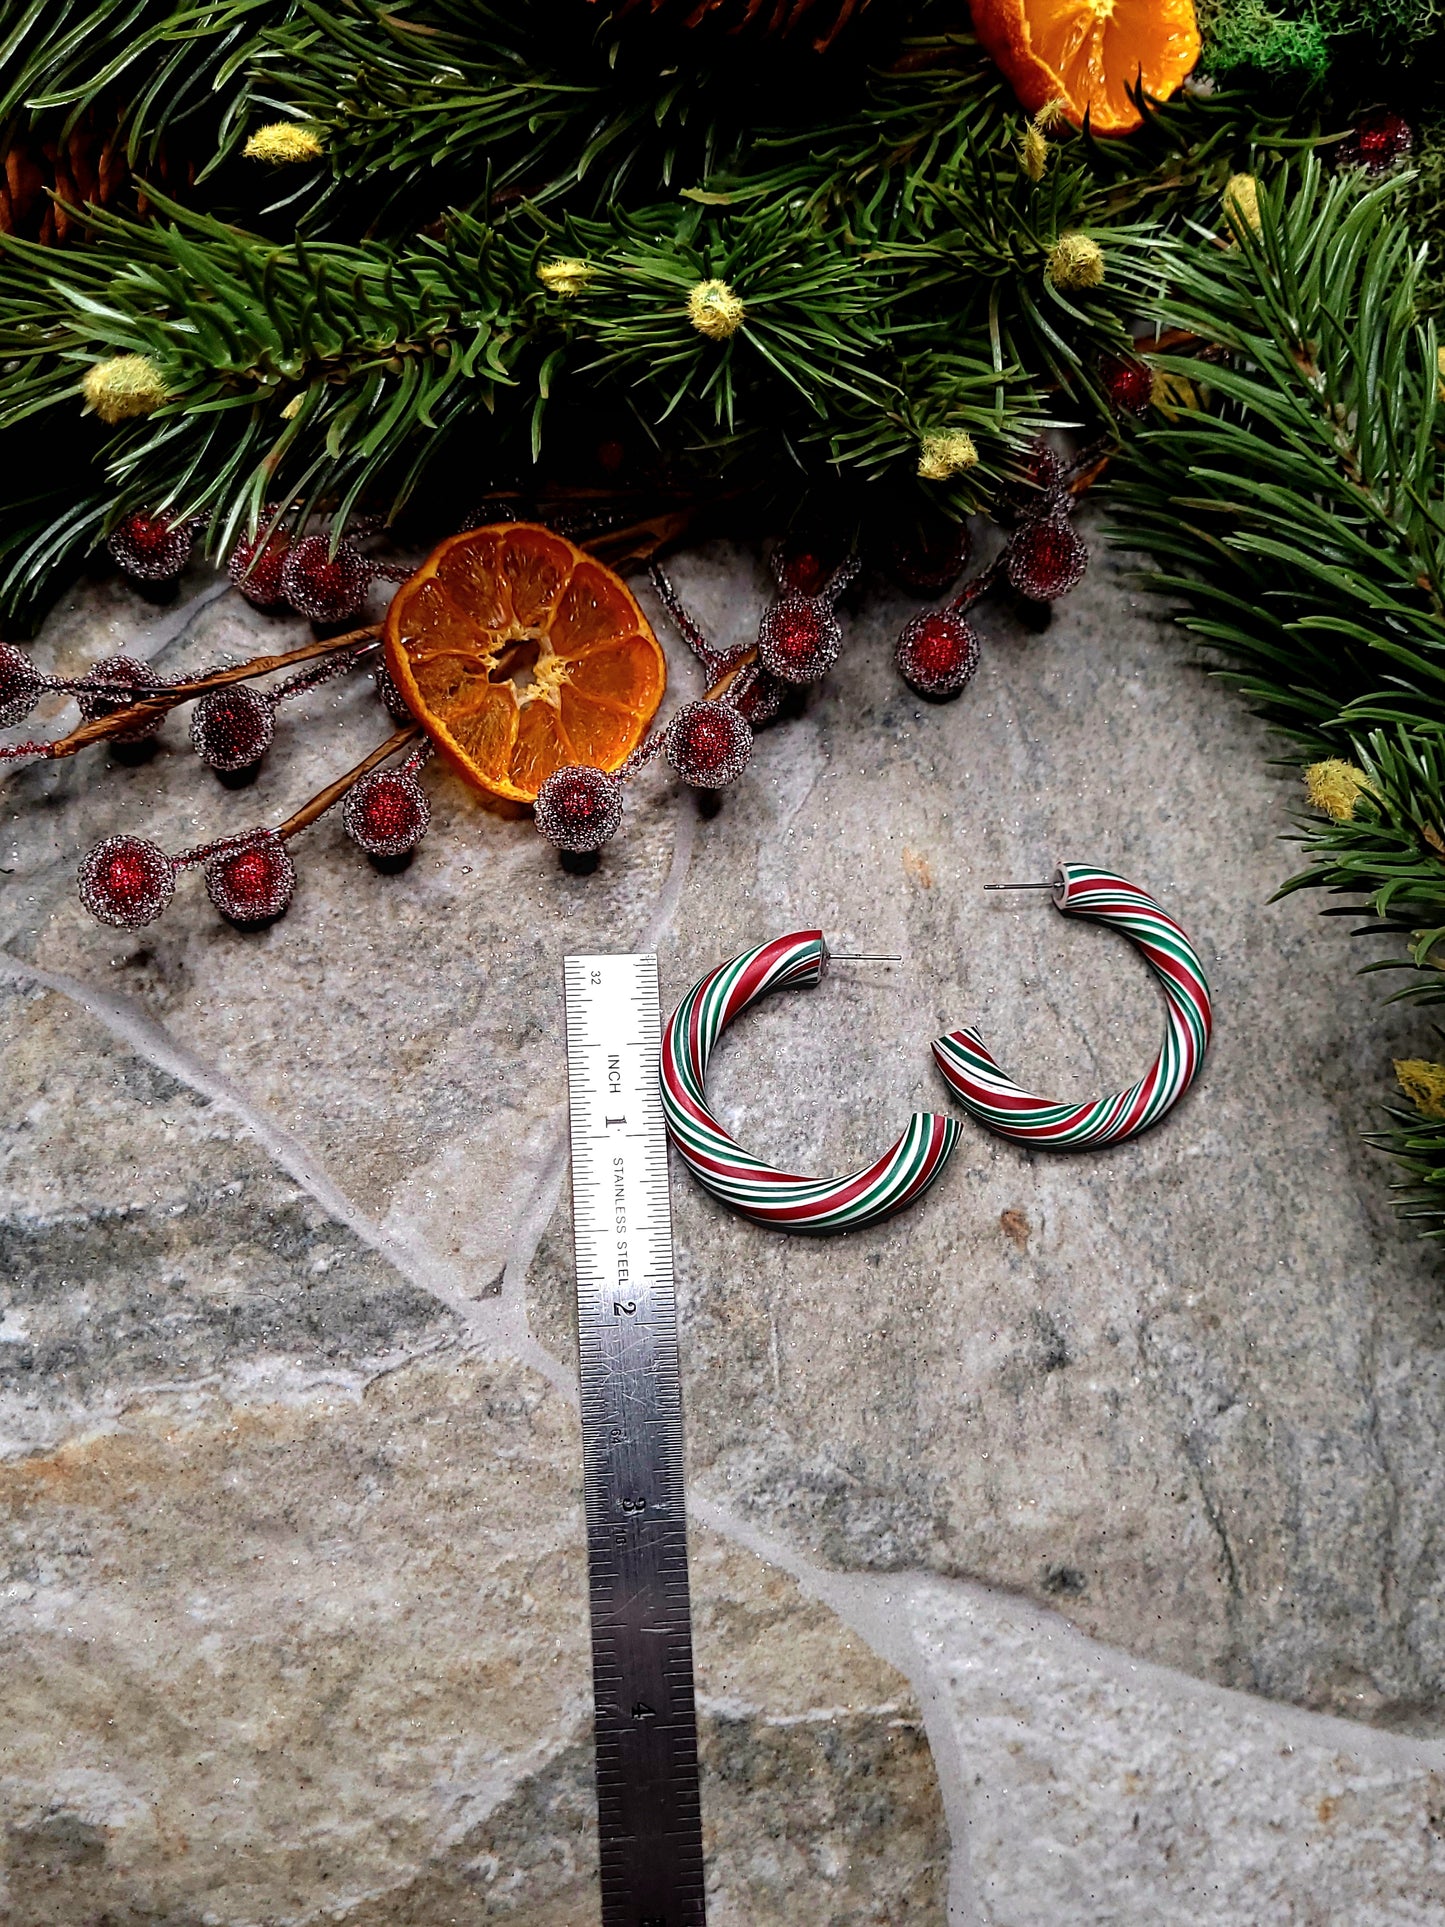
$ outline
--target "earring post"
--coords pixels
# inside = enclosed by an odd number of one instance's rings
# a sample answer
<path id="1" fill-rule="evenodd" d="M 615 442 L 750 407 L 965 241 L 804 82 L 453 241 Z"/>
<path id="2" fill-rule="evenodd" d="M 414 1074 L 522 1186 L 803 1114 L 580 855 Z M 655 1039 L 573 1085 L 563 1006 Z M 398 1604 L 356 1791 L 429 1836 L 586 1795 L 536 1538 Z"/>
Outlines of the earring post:
<path id="1" fill-rule="evenodd" d="M 985 891 L 1034 890 L 1052 890 L 1054 886 L 1048 882 L 1016 882 L 1012 883 L 996 883 L 983 886 Z"/>

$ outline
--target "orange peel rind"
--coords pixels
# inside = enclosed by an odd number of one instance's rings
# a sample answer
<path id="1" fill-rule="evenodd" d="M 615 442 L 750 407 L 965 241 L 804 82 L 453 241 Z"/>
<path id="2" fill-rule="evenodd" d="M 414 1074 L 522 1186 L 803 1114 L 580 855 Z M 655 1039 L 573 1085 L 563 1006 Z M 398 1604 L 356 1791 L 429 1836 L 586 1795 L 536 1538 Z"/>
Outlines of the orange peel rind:
<path id="1" fill-rule="evenodd" d="M 1197 64 L 1202 47 L 1193 0 L 972 0 L 976 36 L 1012 84 L 1022 106 L 1036 114 L 1055 105 L 1076 125 L 1082 125 L 1087 114 L 1092 131 L 1106 135 L 1124 135 L 1142 126 L 1142 115 L 1130 88 L 1162 101 L 1170 98 Z"/>

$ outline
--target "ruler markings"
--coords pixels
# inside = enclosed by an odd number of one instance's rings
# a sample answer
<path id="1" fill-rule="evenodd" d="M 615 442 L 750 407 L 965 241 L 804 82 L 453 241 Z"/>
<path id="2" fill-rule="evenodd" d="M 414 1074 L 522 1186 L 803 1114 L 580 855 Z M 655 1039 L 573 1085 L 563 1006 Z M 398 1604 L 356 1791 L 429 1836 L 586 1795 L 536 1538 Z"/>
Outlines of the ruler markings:
<path id="1" fill-rule="evenodd" d="M 567 957 L 565 965 L 585 1501 L 588 1536 L 603 1927 L 704 1927 L 705 1908 L 683 1484 L 683 1437 L 665 1133 L 658 1080 L 661 1040 L 655 956 Z"/>

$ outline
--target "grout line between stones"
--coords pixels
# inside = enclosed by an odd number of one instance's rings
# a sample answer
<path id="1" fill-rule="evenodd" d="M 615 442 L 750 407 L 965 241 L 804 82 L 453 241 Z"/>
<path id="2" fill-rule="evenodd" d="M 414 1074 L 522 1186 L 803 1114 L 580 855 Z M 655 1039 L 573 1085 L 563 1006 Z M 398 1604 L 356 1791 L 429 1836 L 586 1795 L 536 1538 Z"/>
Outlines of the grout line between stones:
<path id="1" fill-rule="evenodd" d="M 947 1907 L 948 1927 L 990 1927 L 973 1872 L 968 1810 L 958 1732 L 940 1685 L 906 1615 L 897 1611 L 893 1593 L 916 1590 L 916 1577 L 878 1579 L 864 1575 L 836 1573 L 813 1565 L 784 1541 L 745 1522 L 725 1506 L 700 1494 L 688 1493 L 689 1515 L 768 1564 L 787 1573 L 805 1594 L 827 1607 L 875 1653 L 909 1680 L 918 1701 L 937 1776 L 951 1847 Z"/>
<path id="2" fill-rule="evenodd" d="M 35 966 L 0 950 L 0 979 L 57 993 L 87 1013 L 144 1059 L 243 1123 L 279 1167 L 334 1218 L 395 1267 L 406 1280 L 450 1309 L 480 1336 L 503 1336 L 512 1320 L 500 1316 L 496 1303 L 471 1299 L 430 1252 L 419 1251 L 366 1216 L 300 1140 L 213 1067 L 180 1042 L 132 998 Z"/>
<path id="3" fill-rule="evenodd" d="M 1142 1661 L 1088 1638 L 1063 1617 L 975 1582 L 914 1573 L 881 1576 L 836 1572 L 815 1566 L 789 1544 L 702 1494 L 689 1494 L 694 1518 L 789 1576 L 851 1629 L 875 1654 L 903 1674 L 917 1695 L 938 1777 L 952 1845 L 948 1909 L 949 1927 L 989 1927 L 990 1916 L 973 1875 L 959 1731 L 929 1657 L 912 1629 L 910 1608 L 928 1594 L 974 1599 L 1076 1651 L 1081 1664 L 1140 1686 L 1151 1679 L 1166 1691 L 1262 1712 L 1307 1743 L 1346 1746 L 1398 1762 L 1439 1768 L 1445 1761 L 1445 1747 L 1214 1685 L 1173 1669 Z M 388 1232 L 360 1210 L 301 1141 L 178 1040 L 134 1000 L 0 953 L 0 978 L 62 994 L 141 1056 L 237 1118 L 272 1157 L 318 1204 L 418 1288 L 455 1313 L 471 1334 L 503 1347 L 547 1381 L 575 1410 L 578 1400 L 575 1374 L 531 1335 L 521 1294 L 542 1238 L 557 1209 L 568 1163 L 565 1111 L 506 1260 L 501 1300 L 472 1300 L 427 1250 Z M 637 943 L 655 949 L 674 919 L 686 886 L 697 831 L 692 814 L 681 810 L 669 874 Z"/>
<path id="4" fill-rule="evenodd" d="M 1309 1745 L 1333 1745 L 1401 1764 L 1442 1769 L 1445 1746 L 1222 1687 L 1095 1642 L 1060 1615 L 976 1582 L 915 1572 L 882 1576 L 833 1572 L 814 1565 L 785 1541 L 747 1522 L 706 1495 L 689 1494 L 692 1516 L 787 1575 L 855 1632 L 874 1653 L 907 1677 L 919 1700 L 952 1840 L 948 1927 L 989 1927 L 990 1917 L 973 1875 L 959 1733 L 932 1664 L 911 1626 L 909 1609 L 929 1594 L 974 1600 L 1045 1635 L 1057 1648 L 1074 1649 L 1081 1664 L 1140 1686 L 1152 1680 L 1164 1691 L 1262 1714 Z M 412 1283 L 456 1314 L 472 1337 L 488 1340 L 536 1371 L 575 1409 L 577 1401 L 576 1375 L 531 1335 L 520 1293 L 541 1238 L 557 1207 L 566 1167 L 566 1133 L 540 1175 L 506 1268 L 505 1302 L 470 1300 L 426 1251 L 390 1235 L 358 1208 L 301 1141 L 188 1049 L 133 1000 L 0 953 L 0 978 L 64 995 L 142 1057 L 236 1117 L 272 1157 L 318 1204 Z M 670 876 L 641 941 L 651 948 L 663 933 L 684 888 L 691 838 L 680 835 Z M 396 1359 L 394 1370 L 413 1361 Z"/>

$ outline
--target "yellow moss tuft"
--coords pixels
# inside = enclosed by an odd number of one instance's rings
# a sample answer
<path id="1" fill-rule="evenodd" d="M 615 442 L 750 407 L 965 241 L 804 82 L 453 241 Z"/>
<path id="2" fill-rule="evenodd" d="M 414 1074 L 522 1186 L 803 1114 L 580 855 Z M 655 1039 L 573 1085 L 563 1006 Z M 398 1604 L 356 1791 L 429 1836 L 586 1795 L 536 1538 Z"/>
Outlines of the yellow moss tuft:
<path id="1" fill-rule="evenodd" d="M 1019 163 L 1021 170 L 1028 179 L 1036 183 L 1042 180 L 1047 167 L 1050 145 L 1036 118 L 1027 123 L 1019 152 Z"/>
<path id="2" fill-rule="evenodd" d="M 1371 792 L 1371 785 L 1363 772 L 1355 766 L 1340 759 L 1330 758 L 1314 764 L 1305 769 L 1303 777 L 1310 805 L 1337 822 L 1351 821 L 1360 794 Z"/>
<path id="3" fill-rule="evenodd" d="M 970 435 L 963 430 L 928 433 L 922 437 L 917 472 L 923 480 L 943 481 L 974 466 L 979 460 L 978 451 Z"/>
<path id="4" fill-rule="evenodd" d="M 1393 1067 L 1401 1089 L 1424 1117 L 1445 1120 L 1445 1065 L 1424 1060 L 1395 1060 Z"/>
<path id="5" fill-rule="evenodd" d="M 1105 257 L 1103 251 L 1093 239 L 1079 232 L 1067 232 L 1061 236 L 1048 255 L 1046 265 L 1046 276 L 1054 286 L 1065 291 L 1079 291 L 1100 285 L 1105 280 Z"/>
<path id="6" fill-rule="evenodd" d="M 1226 217 L 1237 230 L 1247 227 L 1257 232 L 1261 224 L 1258 181 L 1252 174 L 1243 173 L 1230 176 L 1224 191 L 1223 204 Z"/>
<path id="7" fill-rule="evenodd" d="M 126 354 L 92 365 L 82 380 L 81 387 L 86 402 L 100 419 L 110 425 L 151 413 L 167 399 L 168 392 L 161 370 L 152 360 L 140 354 Z"/>
<path id="8" fill-rule="evenodd" d="M 320 159 L 325 151 L 318 130 L 308 124 L 292 121 L 280 121 L 258 128 L 247 140 L 243 151 L 244 157 L 274 165 L 309 163 Z"/>
<path id="9" fill-rule="evenodd" d="M 595 272 L 586 260 L 575 258 L 560 258 L 540 266 L 537 270 L 537 278 L 550 293 L 563 298 L 573 298 L 582 291 Z"/>
<path id="10" fill-rule="evenodd" d="M 744 302 L 727 283 L 716 278 L 696 284 L 688 297 L 687 312 L 692 325 L 702 334 L 714 341 L 727 340 L 743 325 L 746 313 Z"/>

